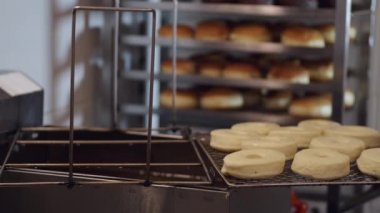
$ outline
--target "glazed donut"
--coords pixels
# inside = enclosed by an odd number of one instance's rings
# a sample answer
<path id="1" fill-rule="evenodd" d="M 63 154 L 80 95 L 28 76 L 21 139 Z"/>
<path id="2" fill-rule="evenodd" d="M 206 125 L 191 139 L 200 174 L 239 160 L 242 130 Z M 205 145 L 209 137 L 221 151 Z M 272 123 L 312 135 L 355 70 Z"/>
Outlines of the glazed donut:
<path id="1" fill-rule="evenodd" d="M 363 151 L 357 161 L 357 164 L 360 171 L 365 174 L 376 177 L 380 179 L 380 148 L 373 148 L 375 149 L 370 149 Z"/>
<path id="2" fill-rule="evenodd" d="M 253 150 L 244 150 L 227 155 L 224 159 L 224 165 L 223 163 L 222 173 L 228 175 L 238 178 L 243 179 L 258 179 L 269 178 L 281 174 L 283 171 L 285 163 L 285 155 L 280 152 L 272 150 L 266 149 L 255 149 Z"/>
<path id="3" fill-rule="evenodd" d="M 338 136 L 336 135 L 342 136 L 353 137 L 362 140 L 365 144 L 366 148 L 371 148 L 380 147 L 380 134 L 377 130 L 366 127 L 360 126 L 338 126 L 340 127 L 331 128 L 324 130 L 324 135 L 331 136 Z"/>
<path id="4" fill-rule="evenodd" d="M 297 144 L 298 148 L 307 148 L 309 145 L 312 139 L 313 138 L 321 135 L 321 131 L 309 129 L 304 129 L 300 127 L 280 127 L 282 128 L 275 129 L 270 131 L 269 134 L 271 136 L 288 137 L 295 141 Z"/>
<path id="5" fill-rule="evenodd" d="M 241 144 L 242 140 L 246 140 L 256 136 L 252 133 L 233 131 L 229 129 L 217 129 L 210 132 L 211 137 L 210 142 L 210 146 L 216 150 L 226 152 L 230 152 L 237 151 L 241 149 Z"/>
<path id="6" fill-rule="evenodd" d="M 327 120 L 319 119 L 308 119 L 310 120 L 305 120 L 298 123 L 298 126 L 302 128 L 309 129 L 313 129 L 318 130 L 322 132 L 323 130 L 340 126 L 340 124 L 336 122 Z"/>
<path id="7" fill-rule="evenodd" d="M 346 155 L 349 156 L 351 162 L 356 160 L 359 156 L 361 152 L 365 149 L 365 145 L 364 142 L 358 139 L 349 137 L 339 136 L 323 136 L 319 137 L 313 138 L 311 142 L 309 147 L 312 149 L 317 148 L 325 148 L 330 150 L 334 150 L 338 152 Z"/>
<path id="8" fill-rule="evenodd" d="M 332 150 L 324 149 L 306 149 L 297 153 L 294 158 L 291 168 L 292 171 L 302 176 L 309 177 L 314 179 L 323 180 L 331 180 L 340 178 L 345 176 L 349 174 L 350 170 L 350 162 L 348 156 Z"/>
<path id="9" fill-rule="evenodd" d="M 275 150 L 280 152 L 284 154 L 287 160 L 293 159 L 293 158 L 297 151 L 297 144 L 289 138 L 284 137 L 268 136 L 262 136 L 258 137 L 254 137 L 251 139 L 247 140 L 243 140 L 241 146 L 242 150 L 251 149 L 261 149 L 259 148 Z"/>
<path id="10" fill-rule="evenodd" d="M 233 131 L 250 132 L 257 133 L 255 134 L 262 135 L 266 135 L 268 134 L 270 130 L 276 129 L 280 127 L 278 124 L 266 122 L 247 122 L 243 123 L 239 123 L 232 126 L 231 128 Z"/>

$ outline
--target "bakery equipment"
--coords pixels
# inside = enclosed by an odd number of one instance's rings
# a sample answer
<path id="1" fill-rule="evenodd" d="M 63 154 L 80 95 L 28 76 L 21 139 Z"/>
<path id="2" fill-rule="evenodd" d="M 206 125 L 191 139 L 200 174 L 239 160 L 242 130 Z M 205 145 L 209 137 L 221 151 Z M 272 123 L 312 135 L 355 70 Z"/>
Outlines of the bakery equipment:
<path id="1" fill-rule="evenodd" d="M 10 71 L 0 71 L 0 134 L 8 132 L 12 132 L 22 127 L 42 126 L 43 110 L 43 89 L 29 78 L 20 72 Z"/>

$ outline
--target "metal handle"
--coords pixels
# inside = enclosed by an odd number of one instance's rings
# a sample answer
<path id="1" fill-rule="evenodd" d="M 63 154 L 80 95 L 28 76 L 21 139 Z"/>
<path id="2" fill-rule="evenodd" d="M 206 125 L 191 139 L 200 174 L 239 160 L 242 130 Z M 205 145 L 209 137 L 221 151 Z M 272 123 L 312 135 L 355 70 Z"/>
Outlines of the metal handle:
<path id="1" fill-rule="evenodd" d="M 146 183 L 150 183 L 150 175 L 151 153 L 152 122 L 153 104 L 154 68 L 155 52 L 156 32 L 156 12 L 154 9 L 146 8 L 137 8 L 103 7 L 81 6 L 75 6 L 72 12 L 72 20 L 71 55 L 71 68 L 70 91 L 70 123 L 69 146 L 69 165 L 68 186 L 71 187 L 75 185 L 73 177 L 74 165 L 74 155 L 73 151 L 74 139 L 74 109 L 75 89 L 74 85 L 75 81 L 75 67 L 76 45 L 75 41 L 76 31 L 76 17 L 77 11 L 91 11 L 112 12 L 116 12 L 117 15 L 120 12 L 129 12 L 152 13 L 152 28 L 151 43 L 152 41 L 151 55 L 149 93 L 149 102 L 148 127 L 146 157 Z M 117 94 L 117 88 L 115 89 L 115 85 L 114 83 L 113 96 L 114 99 Z M 115 69 L 118 67 L 114 65 Z M 119 54 L 115 54 L 116 57 Z"/>

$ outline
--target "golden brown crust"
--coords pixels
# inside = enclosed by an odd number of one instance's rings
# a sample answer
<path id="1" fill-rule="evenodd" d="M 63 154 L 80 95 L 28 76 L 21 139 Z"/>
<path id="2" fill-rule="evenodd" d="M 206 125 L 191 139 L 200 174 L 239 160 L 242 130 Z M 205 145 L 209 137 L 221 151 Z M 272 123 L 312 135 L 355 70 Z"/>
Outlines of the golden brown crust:
<path id="1" fill-rule="evenodd" d="M 318 29 L 322 34 L 326 42 L 331 44 L 335 43 L 336 34 L 336 30 L 334 25 L 332 24 L 325 24 L 327 25 L 322 25 L 318 27 Z M 350 39 L 355 40 L 357 36 L 357 32 L 356 28 L 352 27 L 350 27 L 349 34 Z"/>
<path id="2" fill-rule="evenodd" d="M 313 96 L 307 97 L 292 101 L 292 102 L 289 108 L 289 114 L 297 116 L 308 117 L 323 118 L 327 118 L 331 117 L 332 112 L 331 101 L 331 96 L 327 95 L 322 95 L 318 96 Z"/>
<path id="3" fill-rule="evenodd" d="M 301 66 L 293 64 L 282 64 L 280 65 L 276 65 L 272 66 L 268 73 L 267 78 L 270 79 L 286 80 L 295 83 L 305 83 L 305 84 L 309 83 L 310 79 L 309 75 L 309 71 L 305 68 Z"/>
<path id="4" fill-rule="evenodd" d="M 208 41 L 220 41 L 227 40 L 229 33 L 229 28 L 225 22 L 219 21 L 203 21 L 197 25 L 195 35 L 196 39 Z"/>
<path id="5" fill-rule="evenodd" d="M 220 77 L 222 76 L 223 66 L 224 65 L 216 63 L 210 62 L 208 63 L 202 63 L 200 66 L 199 71 L 200 75 L 208 77 Z"/>
<path id="6" fill-rule="evenodd" d="M 177 59 L 176 73 L 180 75 L 183 74 L 187 75 L 196 73 L 195 72 L 195 64 L 193 61 L 186 59 Z M 166 60 L 161 63 L 161 71 L 164 73 L 168 74 L 172 74 L 172 68 L 173 68 L 171 59 L 167 60 Z"/>
<path id="7" fill-rule="evenodd" d="M 334 76 L 334 67 L 332 61 L 304 61 L 302 64 L 309 72 L 311 80 L 320 81 L 322 81 L 323 82 L 332 80 Z"/>
<path id="8" fill-rule="evenodd" d="M 283 31 L 281 35 L 281 39 L 282 43 L 286 45 L 297 46 L 315 47 L 319 47 L 320 48 L 325 47 L 325 42 L 323 36 L 320 31 L 317 30 L 312 28 L 304 27 L 289 27 Z"/>
<path id="9" fill-rule="evenodd" d="M 233 89 L 221 88 L 215 88 L 206 92 L 202 95 L 200 103 L 202 108 L 207 109 L 237 109 L 243 107 L 244 103 L 244 99 L 242 94 L 238 91 L 232 90 Z"/>
<path id="10" fill-rule="evenodd" d="M 192 39 L 194 36 L 194 32 L 192 28 L 188 26 L 184 25 L 177 25 L 177 35 L 178 39 Z M 173 33 L 172 32 L 172 25 L 165 25 L 161 27 L 159 31 L 159 36 L 165 38 L 171 38 Z"/>
<path id="11" fill-rule="evenodd" d="M 248 63 L 229 63 L 224 69 L 222 74 L 224 78 L 239 79 L 260 78 L 261 76 L 260 70 L 256 67 Z"/>
<path id="12" fill-rule="evenodd" d="M 198 105 L 198 98 L 196 93 L 192 91 L 188 90 L 177 90 L 176 93 L 176 108 L 181 109 L 187 109 L 196 108 Z M 160 99 L 160 103 L 162 107 L 172 108 L 172 100 L 173 94 L 171 89 L 166 89 L 161 92 Z"/>
<path id="13" fill-rule="evenodd" d="M 268 28 L 264 25 L 260 24 L 243 24 L 245 25 L 240 25 L 234 28 L 230 34 L 230 40 L 238 42 L 247 43 L 264 42 L 268 42 L 272 40 L 272 35 Z"/>

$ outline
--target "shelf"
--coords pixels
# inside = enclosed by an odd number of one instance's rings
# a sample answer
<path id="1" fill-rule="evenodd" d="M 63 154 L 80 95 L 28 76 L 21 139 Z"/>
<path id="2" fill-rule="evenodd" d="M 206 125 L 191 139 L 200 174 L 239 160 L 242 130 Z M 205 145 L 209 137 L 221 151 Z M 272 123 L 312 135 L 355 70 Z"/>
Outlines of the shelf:
<path id="1" fill-rule="evenodd" d="M 286 19 L 293 19 L 305 21 L 303 20 L 307 19 L 313 21 L 317 20 L 320 21 L 334 21 L 335 15 L 334 17 L 335 9 L 309 9 L 290 7 L 281 6 L 273 5 L 259 5 L 245 4 L 211 3 L 202 3 L 186 2 L 182 2 L 178 4 L 178 10 L 182 12 L 198 12 L 218 14 L 224 14 L 245 15 L 249 16 L 272 17 Z M 152 8 L 163 11 L 171 11 L 174 7 L 172 2 L 158 2 L 130 1 L 126 1 L 124 5 L 127 6 L 135 7 Z"/>
<path id="2" fill-rule="evenodd" d="M 177 76 L 178 83 L 190 83 L 198 85 L 215 86 L 233 87 L 237 88 L 252 89 L 261 89 L 282 90 L 301 91 L 324 92 L 334 91 L 334 83 L 322 83 L 300 84 L 294 84 L 282 81 L 269 80 L 263 79 L 239 80 L 232 79 L 216 78 L 205 77 L 196 75 L 189 75 L 185 76 L 183 75 L 181 76 Z M 149 79 L 149 75 L 143 71 L 127 71 L 123 76 L 124 78 L 134 80 L 139 80 L 144 81 Z M 154 78 L 163 82 L 172 82 L 172 75 L 164 74 L 156 74 Z"/>
<path id="3" fill-rule="evenodd" d="M 177 44 L 178 48 L 183 48 L 203 50 L 207 49 L 209 50 L 232 51 L 236 51 L 250 53 L 275 54 L 285 54 L 290 56 L 319 57 L 332 57 L 333 53 L 333 47 L 319 48 L 297 47 L 291 47 L 283 45 L 280 43 L 268 43 L 246 44 L 225 41 L 221 42 L 213 42 L 194 40 L 178 40 Z M 122 41 L 124 45 L 139 46 L 144 46 L 151 45 L 151 41 L 150 37 L 146 36 L 132 35 L 122 36 Z M 157 45 L 164 47 L 172 47 L 172 39 L 163 39 L 157 38 Z"/>
<path id="4" fill-rule="evenodd" d="M 248 111 L 216 111 L 196 109 L 186 110 L 182 110 L 178 109 L 177 114 L 178 122 L 181 123 L 181 122 L 188 123 L 201 124 L 204 126 L 217 126 L 221 128 L 224 127 L 229 127 L 233 124 L 238 122 L 251 121 L 262 121 L 273 122 L 277 123 L 281 125 L 289 125 L 298 123 L 302 118 L 295 117 L 284 113 L 268 113 Z M 143 105 L 137 105 L 130 104 L 121 106 L 121 113 L 125 115 L 145 115 L 148 113 L 148 109 Z M 153 113 L 159 113 L 162 120 L 167 123 L 171 122 L 172 114 L 172 109 L 155 109 Z"/>

